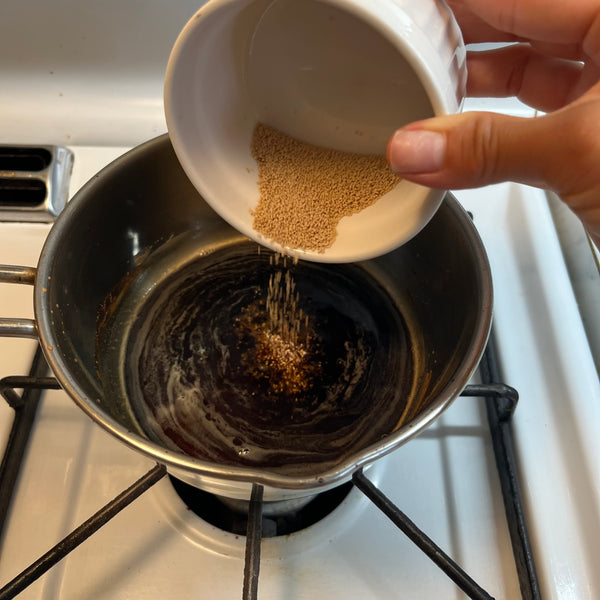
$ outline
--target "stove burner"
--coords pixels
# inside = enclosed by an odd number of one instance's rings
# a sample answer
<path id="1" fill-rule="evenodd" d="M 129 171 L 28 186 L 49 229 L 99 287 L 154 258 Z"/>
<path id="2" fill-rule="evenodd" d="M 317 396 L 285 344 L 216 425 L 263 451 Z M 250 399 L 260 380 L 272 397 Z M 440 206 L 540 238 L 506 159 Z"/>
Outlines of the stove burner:
<path id="1" fill-rule="evenodd" d="M 263 502 L 262 537 L 267 538 L 293 534 L 314 525 L 331 513 L 343 502 L 354 486 L 349 482 L 332 489 L 307 498 L 305 502 L 298 505 L 297 501 Z M 245 536 L 248 528 L 248 502 L 233 501 L 205 492 L 169 475 L 170 480 L 176 492 L 190 510 L 202 519 L 215 527 L 233 534 Z"/>

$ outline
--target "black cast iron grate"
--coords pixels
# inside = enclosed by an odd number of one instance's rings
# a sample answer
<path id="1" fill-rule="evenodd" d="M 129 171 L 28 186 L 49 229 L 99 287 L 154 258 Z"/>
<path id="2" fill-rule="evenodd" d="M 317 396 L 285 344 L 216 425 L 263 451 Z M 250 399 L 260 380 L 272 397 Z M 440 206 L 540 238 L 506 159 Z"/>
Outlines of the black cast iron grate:
<path id="1" fill-rule="evenodd" d="M 537 600 L 541 598 L 525 517 L 517 470 L 511 427 L 511 417 L 519 400 L 516 390 L 501 383 L 500 371 L 492 336 L 479 367 L 482 384 L 468 386 L 460 396 L 480 397 L 485 400 L 488 419 L 514 555 L 523 600 Z M 0 380 L 0 392 L 16 414 L 3 460 L 0 466 L 0 538 L 2 533 L 20 468 L 43 390 L 60 388 L 56 380 L 47 376 L 48 369 L 42 354 L 38 348 L 28 377 L 8 377 Z M 1 589 L 0 600 L 13 599 L 128 505 L 166 475 L 166 468 L 159 464 L 111 501 Z M 444 572 L 473 600 L 489 600 L 493 598 L 480 586 L 427 536 L 396 506 L 366 478 L 361 469 L 352 478 L 353 485 L 362 492 Z M 250 500 L 246 540 L 246 554 L 242 600 L 254 600 L 258 598 L 258 589 L 262 532 L 262 486 L 254 483 Z M 20 396 L 16 389 L 24 389 Z"/>

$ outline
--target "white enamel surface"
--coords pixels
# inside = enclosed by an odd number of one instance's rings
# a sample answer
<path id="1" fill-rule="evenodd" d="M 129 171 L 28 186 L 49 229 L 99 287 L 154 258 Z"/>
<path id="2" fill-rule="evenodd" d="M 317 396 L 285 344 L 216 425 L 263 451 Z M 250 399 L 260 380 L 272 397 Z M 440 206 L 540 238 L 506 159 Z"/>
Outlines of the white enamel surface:
<path id="1" fill-rule="evenodd" d="M 20 225 L 0 224 L 0 248 L 11 248 L 10 264 L 25 266 L 35 266 L 48 228 L 47 225 L 30 225 L 25 232 Z M 37 344 L 34 340 L 27 339 L 5 338 L 0 337 L 0 379 L 7 376 L 18 374 L 24 375 L 28 373 Z M 0 283 L 0 316 L 4 318 L 21 319 L 33 319 L 33 287 L 26 285 L 4 284 Z M 13 412 L 0 396 L 0 449 L 5 447 L 13 420 Z M 0 254 L 0 263 L 9 260 Z"/>
<path id="2" fill-rule="evenodd" d="M 367 4 L 353 0 L 255 0 L 251 2 L 210 1 L 188 22 L 172 50 L 165 83 L 165 108 L 168 127 L 177 155 L 191 181 L 215 209 L 237 229 L 260 243 L 279 249 L 278 245 L 254 231 L 251 212 L 258 202 L 257 167 L 250 150 L 252 132 L 257 122 L 266 123 L 307 142 L 346 151 L 384 154 L 386 143 L 394 130 L 410 121 L 458 111 L 464 90 L 464 46 L 446 5 L 431 1 L 417 3 L 397 0 L 381 0 Z M 415 235 L 435 213 L 443 193 L 401 181 L 397 187 L 367 210 L 342 220 L 335 243 L 323 253 L 291 248 L 305 259 L 327 262 L 345 262 L 373 257 L 395 248 Z"/>
<path id="3" fill-rule="evenodd" d="M 600 575 L 597 569 L 597 557 L 600 552 L 600 536 L 590 533 L 600 531 L 600 459 L 598 453 L 600 434 L 600 388 L 596 371 L 555 234 L 545 195 L 541 191 L 506 185 L 504 202 L 499 202 L 485 190 L 463 192 L 462 196 L 477 215 L 477 205 L 486 202 L 486 211 L 476 220 L 489 230 L 502 223 L 502 230 L 484 240 L 492 257 L 492 269 L 497 279 L 510 284 L 495 285 L 496 305 L 510 308 L 496 310 L 496 329 L 505 372 L 510 374 L 510 383 L 519 390 L 521 399 L 513 420 L 528 516 L 532 525 L 534 547 L 543 583 L 542 598 L 587 599 L 597 598 L 600 591 Z"/>

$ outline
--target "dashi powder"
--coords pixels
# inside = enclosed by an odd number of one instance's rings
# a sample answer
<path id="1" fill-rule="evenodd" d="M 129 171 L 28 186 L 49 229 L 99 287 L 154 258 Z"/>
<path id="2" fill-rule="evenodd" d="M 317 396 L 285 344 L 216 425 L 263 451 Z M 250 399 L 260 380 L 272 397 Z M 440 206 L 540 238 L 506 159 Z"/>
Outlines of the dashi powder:
<path id="1" fill-rule="evenodd" d="M 350 153 L 317 146 L 298 140 L 260 122 L 254 130 L 251 146 L 252 155 L 258 163 L 259 202 L 253 211 L 253 226 L 260 234 L 286 248 L 310 251 L 323 252 L 334 243 L 337 233 L 337 225 L 342 218 L 357 213 L 371 205 L 397 185 L 399 179 L 390 169 L 384 156 Z"/>

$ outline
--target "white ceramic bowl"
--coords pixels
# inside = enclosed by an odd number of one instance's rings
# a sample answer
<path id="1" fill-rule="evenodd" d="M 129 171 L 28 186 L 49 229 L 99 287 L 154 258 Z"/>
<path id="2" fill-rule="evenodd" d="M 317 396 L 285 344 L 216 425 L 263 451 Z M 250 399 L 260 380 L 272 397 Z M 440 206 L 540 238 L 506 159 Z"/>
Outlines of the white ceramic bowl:
<path id="1" fill-rule="evenodd" d="M 465 50 L 459 28 L 444 1 L 435 0 L 210 0 L 192 17 L 178 37 L 169 60 L 165 83 L 165 108 L 168 130 L 180 163 L 195 187 L 215 210 L 234 227 L 255 241 L 279 251 L 281 247 L 254 231 L 251 212 L 259 200 L 257 166 L 251 154 L 251 139 L 256 122 L 263 122 L 306 142 L 345 151 L 384 154 L 388 139 L 395 130 L 410 121 L 459 111 L 466 81 Z M 347 262 L 367 259 L 391 251 L 418 233 L 439 207 L 444 193 L 401 180 L 396 187 L 367 209 L 340 221 L 336 241 L 324 252 L 297 252 L 301 258 L 324 262 Z"/>

